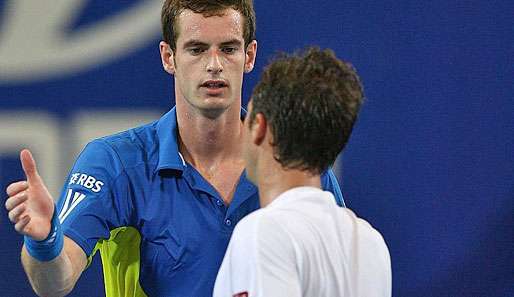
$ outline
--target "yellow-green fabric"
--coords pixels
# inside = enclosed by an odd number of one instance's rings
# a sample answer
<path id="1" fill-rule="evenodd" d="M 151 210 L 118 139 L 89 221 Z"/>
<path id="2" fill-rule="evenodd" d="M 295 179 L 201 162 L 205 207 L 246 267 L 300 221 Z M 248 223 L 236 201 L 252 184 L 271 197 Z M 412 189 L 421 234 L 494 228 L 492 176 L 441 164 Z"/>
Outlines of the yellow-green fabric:
<path id="1" fill-rule="evenodd" d="M 99 249 L 101 257 L 103 269 L 106 297 L 147 297 L 139 284 L 140 256 L 140 247 L 141 237 L 137 229 L 130 227 L 122 227 L 114 229 L 110 233 L 110 238 L 107 240 L 99 240 L 87 262 L 90 263 L 93 256 Z"/>

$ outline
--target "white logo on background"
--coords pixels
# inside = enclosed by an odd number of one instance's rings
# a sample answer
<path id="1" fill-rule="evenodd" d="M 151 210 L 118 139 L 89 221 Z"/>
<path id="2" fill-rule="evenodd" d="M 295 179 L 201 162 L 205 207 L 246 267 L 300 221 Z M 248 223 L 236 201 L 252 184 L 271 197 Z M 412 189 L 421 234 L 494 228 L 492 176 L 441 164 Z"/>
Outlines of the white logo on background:
<path id="1" fill-rule="evenodd" d="M 73 173 L 70 178 L 69 185 L 71 185 L 75 184 L 80 185 L 96 193 L 100 192 L 102 188 L 102 187 L 105 183 L 102 181 L 92 176 L 86 175 L 88 174 L 77 173 Z"/>
<path id="2" fill-rule="evenodd" d="M 68 189 L 68 190 L 65 202 L 59 216 L 60 223 L 64 223 L 63 222 L 68 216 L 71 212 L 86 196 L 82 193 L 73 191 L 73 189 Z"/>
<path id="3" fill-rule="evenodd" d="M 76 18 L 88 0 L 62 0 L 42 1 L 12 0 L 6 2 L 0 20 L 0 82 L 18 83 L 66 75 L 90 68 L 126 55 L 156 38 L 159 32 L 161 0 L 150 0 L 144 1 L 106 19 L 77 30 L 71 34 L 67 34 L 67 29 Z"/>

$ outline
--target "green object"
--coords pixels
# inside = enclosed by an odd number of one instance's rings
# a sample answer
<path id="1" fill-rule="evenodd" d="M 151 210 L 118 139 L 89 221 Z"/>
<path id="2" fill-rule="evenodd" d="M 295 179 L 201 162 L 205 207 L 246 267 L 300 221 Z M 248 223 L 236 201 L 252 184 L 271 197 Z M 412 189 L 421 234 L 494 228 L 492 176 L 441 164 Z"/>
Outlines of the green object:
<path id="1" fill-rule="evenodd" d="M 100 240 L 95 247 L 91 255 L 88 259 L 88 266 L 89 266 L 95 253 L 99 250 L 101 256 L 103 269 L 106 297 L 147 297 L 141 287 L 139 282 L 140 264 L 140 250 L 141 236 L 138 230 L 132 227 L 120 227 L 110 231 L 110 238 L 107 240 Z"/>

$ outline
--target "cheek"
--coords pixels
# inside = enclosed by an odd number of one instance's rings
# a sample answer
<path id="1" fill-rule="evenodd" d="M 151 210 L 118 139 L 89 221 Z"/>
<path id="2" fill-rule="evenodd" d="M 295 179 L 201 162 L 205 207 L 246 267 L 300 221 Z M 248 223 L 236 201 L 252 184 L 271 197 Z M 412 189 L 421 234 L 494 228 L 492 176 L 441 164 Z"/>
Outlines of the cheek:
<path id="1" fill-rule="evenodd" d="M 176 74 L 178 76 L 182 83 L 187 83 L 190 79 L 191 75 L 191 71 L 192 69 L 186 65 L 181 65 L 181 69 L 177 69 Z"/>
<path id="2" fill-rule="evenodd" d="M 179 84 L 180 88 L 185 89 L 191 88 L 192 84 L 193 86 L 197 80 L 197 78 L 195 81 L 195 75 L 192 68 L 191 68 L 186 65 L 181 65 L 182 67 L 176 71 L 175 75 L 176 79 L 176 84 Z"/>
<path id="3" fill-rule="evenodd" d="M 242 56 L 232 57 L 226 58 L 225 63 L 226 66 L 230 68 L 230 71 L 232 71 L 235 73 L 241 74 L 242 75 L 244 71 L 245 62 L 245 58 L 243 54 Z"/>
<path id="4" fill-rule="evenodd" d="M 198 61 L 196 61 L 187 57 L 182 56 L 181 58 L 176 60 L 176 72 L 179 72 L 182 78 L 186 79 L 190 77 L 194 71 L 198 68 Z"/>

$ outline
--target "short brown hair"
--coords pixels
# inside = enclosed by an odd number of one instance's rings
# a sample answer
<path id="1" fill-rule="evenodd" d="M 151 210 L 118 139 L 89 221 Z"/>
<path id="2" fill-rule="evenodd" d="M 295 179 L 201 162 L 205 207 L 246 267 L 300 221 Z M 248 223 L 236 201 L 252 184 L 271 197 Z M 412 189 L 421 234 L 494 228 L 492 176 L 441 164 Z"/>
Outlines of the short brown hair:
<path id="1" fill-rule="evenodd" d="M 168 43 L 174 52 L 176 49 L 176 41 L 178 37 L 177 19 L 181 12 L 187 9 L 196 13 L 200 13 L 206 16 L 222 15 L 225 10 L 231 8 L 241 13 L 245 20 L 243 28 L 243 35 L 245 42 L 245 48 L 251 41 L 255 40 L 255 34 L 256 26 L 255 13 L 252 0 L 166 0 L 163 5 L 161 13 L 161 20 L 163 39 L 166 43 Z"/>
<path id="2" fill-rule="evenodd" d="M 275 159 L 285 168 L 305 170 L 318 175 L 331 166 L 348 141 L 363 100 L 363 89 L 359 78 L 353 66 L 337 58 L 332 50 L 321 50 L 315 47 L 311 47 L 304 51 L 293 55 L 281 54 L 269 65 L 265 69 L 260 81 L 253 91 L 252 98 L 252 109 L 249 120 L 252 124 L 257 113 L 262 113 L 268 122 L 273 138 L 273 151 Z"/>

